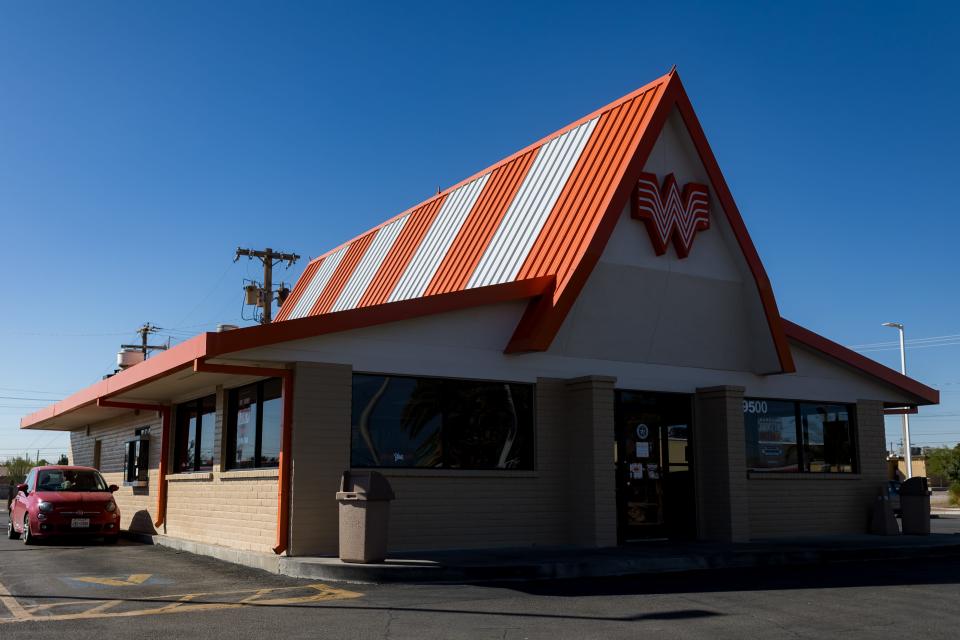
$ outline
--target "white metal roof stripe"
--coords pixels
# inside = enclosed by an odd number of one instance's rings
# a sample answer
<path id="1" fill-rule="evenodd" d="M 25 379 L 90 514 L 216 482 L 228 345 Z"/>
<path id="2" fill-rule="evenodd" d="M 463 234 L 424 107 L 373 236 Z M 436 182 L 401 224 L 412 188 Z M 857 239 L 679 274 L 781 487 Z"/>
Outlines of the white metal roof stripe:
<path id="1" fill-rule="evenodd" d="M 389 301 L 393 302 L 422 296 L 432 279 L 460 229 L 477 200 L 490 175 L 489 172 L 452 192 L 445 200 L 433 223 L 418 247 L 390 296 Z"/>
<path id="2" fill-rule="evenodd" d="M 354 270 L 343 290 L 331 309 L 332 312 L 355 308 L 367 289 L 374 276 L 399 235 L 409 217 L 408 214 L 380 228 L 377 232 L 366 252 Z"/>
<path id="3" fill-rule="evenodd" d="M 326 286 L 350 245 L 346 245 L 325 257 L 310 283 L 289 315 L 288 319 L 294 319 L 303 317 L 309 314 L 312 308 Z"/>
<path id="4" fill-rule="evenodd" d="M 531 167 L 470 279 L 466 288 L 472 288 L 512 281 L 520 270 L 579 159 L 600 117 L 591 120 L 548 142 L 539 149 Z"/>

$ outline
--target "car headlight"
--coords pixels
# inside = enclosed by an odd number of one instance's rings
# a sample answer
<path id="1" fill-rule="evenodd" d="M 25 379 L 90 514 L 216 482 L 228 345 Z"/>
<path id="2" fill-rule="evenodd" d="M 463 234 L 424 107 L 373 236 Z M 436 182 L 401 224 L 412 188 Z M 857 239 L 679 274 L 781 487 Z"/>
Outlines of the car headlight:
<path id="1" fill-rule="evenodd" d="M 115 502 L 111 501 L 106 504 L 105 509 L 108 512 L 112 512 L 116 511 L 117 506 Z"/>
<path id="2" fill-rule="evenodd" d="M 52 503 L 45 501 L 41 501 L 38 505 L 39 511 L 43 513 L 50 513 L 54 511 L 54 506 Z"/>

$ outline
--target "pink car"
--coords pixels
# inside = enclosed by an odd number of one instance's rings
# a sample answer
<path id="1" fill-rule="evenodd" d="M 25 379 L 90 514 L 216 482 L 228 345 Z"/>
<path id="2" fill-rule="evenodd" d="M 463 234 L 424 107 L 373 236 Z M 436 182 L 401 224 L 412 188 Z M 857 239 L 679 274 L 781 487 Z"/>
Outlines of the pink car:
<path id="1" fill-rule="evenodd" d="M 17 494 L 10 504 L 10 516 L 7 531 L 8 538 L 13 539 L 20 537 L 26 545 L 39 539 L 60 536 L 100 536 L 107 543 L 116 543 L 119 537 L 120 512 L 111 494 L 119 488 L 115 485 L 107 485 L 99 471 L 93 468 L 70 466 L 43 466 L 33 468 L 28 474 L 24 483 L 17 486 Z"/>

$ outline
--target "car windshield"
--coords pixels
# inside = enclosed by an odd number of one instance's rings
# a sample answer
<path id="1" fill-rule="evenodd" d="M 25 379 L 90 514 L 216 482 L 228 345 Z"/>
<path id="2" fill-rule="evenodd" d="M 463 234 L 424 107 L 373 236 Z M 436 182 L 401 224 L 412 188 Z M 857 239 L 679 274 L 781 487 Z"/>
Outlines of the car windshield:
<path id="1" fill-rule="evenodd" d="M 92 470 L 54 469 L 39 472 L 37 491 L 80 492 L 108 492 L 108 487 L 99 472 Z"/>

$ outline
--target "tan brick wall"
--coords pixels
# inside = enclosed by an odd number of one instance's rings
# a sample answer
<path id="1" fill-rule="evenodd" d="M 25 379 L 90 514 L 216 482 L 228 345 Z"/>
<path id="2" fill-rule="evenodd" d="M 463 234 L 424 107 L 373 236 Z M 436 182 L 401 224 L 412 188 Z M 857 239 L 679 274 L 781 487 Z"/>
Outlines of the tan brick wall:
<path id="1" fill-rule="evenodd" d="M 551 431 L 550 425 L 566 425 L 568 434 L 567 462 L 568 494 L 565 517 L 570 521 L 570 542 L 591 546 L 614 546 L 617 542 L 616 487 L 614 456 L 615 429 L 614 422 L 615 378 L 593 376 L 568 381 L 563 391 L 565 400 L 564 416 L 544 416 L 547 434 Z"/>
<path id="2" fill-rule="evenodd" d="M 823 474 L 754 474 L 747 482 L 749 492 L 751 537 L 756 538 L 852 533 L 865 533 L 867 529 L 869 508 L 883 487 L 886 479 L 884 422 L 881 401 L 860 400 L 857 404 L 857 448 L 860 473 L 845 475 Z"/>
<path id="3" fill-rule="evenodd" d="M 94 466 L 95 441 L 101 440 L 101 451 L 100 470 L 108 484 L 116 484 L 121 488 L 113 495 L 121 512 L 121 529 L 153 533 L 156 514 L 160 456 L 162 444 L 161 421 L 156 412 L 143 411 L 136 415 L 132 414 L 91 426 L 88 430 L 71 431 L 69 460 L 73 464 L 84 466 Z M 134 438 L 135 428 L 150 427 L 148 487 L 123 487 L 125 443 Z"/>
<path id="4" fill-rule="evenodd" d="M 225 449 L 224 415 L 226 391 L 217 389 L 217 421 L 215 435 L 214 468 L 212 472 L 168 475 L 168 486 L 166 520 L 159 533 L 175 537 L 250 551 L 270 552 L 275 543 L 277 511 L 277 469 L 223 472 L 221 454 Z M 169 459 L 173 463 L 172 442 L 162 443 L 161 422 L 154 412 L 140 412 L 91 426 L 87 435 L 85 429 L 71 432 L 71 463 L 93 466 L 95 440 L 101 440 L 101 469 L 107 482 L 121 486 L 115 496 L 122 513 L 121 528 L 142 532 L 157 533 L 153 525 L 156 515 L 160 455 L 163 446 L 170 446 Z M 146 488 L 123 487 L 124 443 L 134 436 L 134 428 L 151 426 L 149 482 Z M 171 435 L 175 422 L 175 414 L 171 422 Z"/>
<path id="5" fill-rule="evenodd" d="M 695 451 L 694 466 L 698 520 L 698 537 L 707 540 L 742 541 L 749 538 L 749 503 L 747 497 L 744 427 L 742 404 L 744 389 L 740 387 L 725 386 L 697 389 L 693 437 Z"/>
<path id="6" fill-rule="evenodd" d="M 349 467 L 352 372 L 351 366 L 298 363 L 295 370 L 294 383 L 294 402 L 290 550 L 291 555 L 336 554 L 338 542 L 337 504 L 335 498 L 341 472 Z"/>
<path id="7" fill-rule="evenodd" d="M 444 471 L 402 470 L 384 471 L 398 497 L 391 505 L 390 550 L 404 550 L 565 544 L 577 540 L 593 544 L 615 544 L 614 471 L 612 461 L 613 433 L 613 381 L 605 378 L 598 383 L 582 380 L 569 384 L 561 380 L 539 380 L 537 385 L 536 460 L 535 471 Z M 291 554 L 337 554 L 337 506 L 334 496 L 341 472 L 349 465 L 352 373 L 349 366 L 304 364 L 297 366 L 294 423 L 294 459 Z M 585 512 L 571 518 L 572 502 L 597 516 L 589 522 Z M 578 492 L 582 500 L 571 499 L 573 489 Z"/>
<path id="8" fill-rule="evenodd" d="M 535 472 L 515 471 L 440 471 L 429 474 L 403 471 L 387 472 L 398 498 L 391 507 L 390 548 L 396 550 L 459 548 L 474 548 L 563 544 L 571 541 L 568 493 L 573 474 L 568 471 L 568 439 L 563 416 L 567 409 L 565 398 L 567 387 L 562 381 L 540 379 L 537 384 L 536 457 Z"/>
<path id="9" fill-rule="evenodd" d="M 226 410 L 228 389 L 218 388 L 213 471 L 207 472 L 168 475 L 167 513 L 163 533 L 170 536 L 249 551 L 270 552 L 276 542 L 278 498 L 278 473 L 276 469 L 224 471 L 226 463 L 223 457 L 226 447 Z M 172 465 L 173 453 L 171 448 L 170 459 Z"/>
<path id="10" fill-rule="evenodd" d="M 167 516 L 164 533 L 174 537 L 250 551 L 270 552 L 275 543 L 277 516 L 277 479 L 274 472 L 266 470 L 204 474 L 212 477 L 205 479 L 175 480 L 169 482 Z M 274 477 L 249 477 L 269 473 Z"/>

